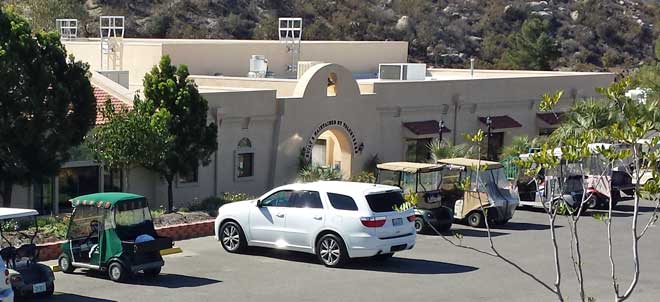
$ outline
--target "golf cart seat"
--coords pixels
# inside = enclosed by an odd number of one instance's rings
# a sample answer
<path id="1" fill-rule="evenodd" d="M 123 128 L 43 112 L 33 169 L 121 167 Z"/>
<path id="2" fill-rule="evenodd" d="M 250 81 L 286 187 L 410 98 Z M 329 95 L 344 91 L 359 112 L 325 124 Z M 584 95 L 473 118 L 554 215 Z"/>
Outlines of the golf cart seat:
<path id="1" fill-rule="evenodd" d="M 15 247 L 10 246 L 8 247 L 2 248 L 0 251 L 0 256 L 5 262 L 8 267 L 15 267 L 17 252 Z"/>
<path id="2" fill-rule="evenodd" d="M 34 244 L 25 244 L 16 249 L 16 255 L 19 260 L 22 260 L 23 258 L 27 258 L 27 263 L 28 265 L 32 263 L 34 263 L 37 258 L 38 252 L 38 247 Z"/>

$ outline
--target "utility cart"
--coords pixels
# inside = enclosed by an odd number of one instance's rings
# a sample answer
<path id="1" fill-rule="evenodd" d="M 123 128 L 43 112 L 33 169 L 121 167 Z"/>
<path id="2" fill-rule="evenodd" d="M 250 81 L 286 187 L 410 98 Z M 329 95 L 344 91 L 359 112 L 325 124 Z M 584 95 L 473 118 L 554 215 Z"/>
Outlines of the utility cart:
<path id="1" fill-rule="evenodd" d="M 436 230 L 442 232 L 446 231 L 450 229 L 453 221 L 453 214 L 451 209 L 442 205 L 442 186 L 443 182 L 442 173 L 445 165 L 423 163 L 405 162 L 389 162 L 377 164 L 378 172 L 376 183 L 397 186 L 401 188 L 406 195 L 412 193 L 417 195 L 418 202 L 415 209 L 415 228 L 418 233 L 424 233 L 431 230 L 431 226 Z"/>
<path id="2" fill-rule="evenodd" d="M 61 270 L 65 273 L 71 273 L 77 268 L 90 269 L 107 272 L 111 280 L 118 282 L 125 281 L 140 272 L 147 277 L 158 277 L 164 262 L 159 251 L 173 247 L 172 239 L 165 237 L 160 237 L 155 231 L 147 201 L 143 196 L 127 193 L 96 193 L 75 198 L 71 200 L 74 209 L 70 222 L 65 243 L 62 244 L 62 252 L 58 260 Z"/>
<path id="3" fill-rule="evenodd" d="M 2 238 L 2 249 L 0 249 L 0 255 L 5 263 L 8 270 L 10 282 L 16 297 L 49 296 L 53 294 L 54 290 L 54 274 L 50 267 L 38 262 L 39 250 L 35 243 L 35 238 L 37 238 L 39 232 L 37 220 L 38 212 L 33 209 L 7 208 L 0 208 L 0 235 Z"/>

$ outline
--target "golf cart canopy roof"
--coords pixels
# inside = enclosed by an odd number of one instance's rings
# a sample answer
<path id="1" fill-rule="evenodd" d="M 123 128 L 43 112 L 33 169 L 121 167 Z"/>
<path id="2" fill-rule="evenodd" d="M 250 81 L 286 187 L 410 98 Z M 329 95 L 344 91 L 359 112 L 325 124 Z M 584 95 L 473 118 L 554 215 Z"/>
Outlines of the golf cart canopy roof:
<path id="1" fill-rule="evenodd" d="M 479 165 L 486 166 L 486 169 L 494 169 L 501 168 L 502 164 L 498 162 L 482 160 L 473 159 L 465 158 L 450 158 L 448 159 L 442 159 L 437 162 L 439 163 L 454 166 L 464 167 L 468 168 L 471 167 L 475 167 Z"/>
<path id="2" fill-rule="evenodd" d="M 32 209 L 10 208 L 0 207 L 0 220 L 4 220 L 17 218 L 35 216 L 39 214 L 36 210 Z"/>
<path id="3" fill-rule="evenodd" d="M 83 206 L 89 206 L 100 207 L 108 209 L 118 207 L 122 208 L 126 207 L 131 208 L 137 208 L 146 207 L 146 199 L 140 195 L 128 193 L 114 192 L 108 193 L 98 193 L 80 196 L 72 199 L 70 201 L 74 207 Z"/>
<path id="4" fill-rule="evenodd" d="M 387 163 L 382 163 L 377 165 L 377 168 L 383 170 L 395 171 L 399 171 L 411 173 L 426 172 L 431 172 L 441 170 L 444 166 L 444 165 L 424 163 L 406 162 L 389 162 Z"/>
<path id="5" fill-rule="evenodd" d="M 618 144 L 604 143 L 590 143 L 587 147 L 590 152 L 594 154 L 598 154 L 600 149 L 602 148 L 607 150 L 613 148 L 626 148 L 626 145 L 617 143 Z M 557 147 L 548 152 L 552 152 L 553 155 L 561 158 L 563 154 L 562 148 Z M 532 153 L 519 154 L 519 158 L 524 159 L 529 159 Z M 642 139 L 637 143 L 643 144 Z"/>

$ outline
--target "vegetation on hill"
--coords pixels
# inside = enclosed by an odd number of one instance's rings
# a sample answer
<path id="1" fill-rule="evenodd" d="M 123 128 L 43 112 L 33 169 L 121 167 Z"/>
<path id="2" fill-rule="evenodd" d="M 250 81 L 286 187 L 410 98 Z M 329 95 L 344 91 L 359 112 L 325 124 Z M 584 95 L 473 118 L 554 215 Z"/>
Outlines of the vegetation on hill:
<path id="1" fill-rule="evenodd" d="M 81 36 L 97 36 L 98 15 L 127 15 L 127 37 L 140 37 L 256 39 L 276 39 L 278 17 L 299 16 L 304 18 L 304 40 L 409 40 L 409 59 L 438 66 L 463 67 L 469 65 L 469 58 L 475 57 L 479 68 L 563 69 L 574 70 L 622 70 L 637 67 L 640 63 L 654 59 L 654 41 L 660 31 L 660 5 L 658 1 L 630 0 L 585 0 L 579 1 L 561 0 L 539 1 L 504 0 L 483 1 L 445 0 L 219 0 L 161 0 L 157 1 L 99 0 L 0 0 L 17 6 L 38 26 L 52 29 L 55 17 L 71 17 L 81 19 Z M 519 50 L 521 46 L 530 47 L 531 51 Z M 528 30 L 524 31 L 523 24 L 528 24 Z"/>

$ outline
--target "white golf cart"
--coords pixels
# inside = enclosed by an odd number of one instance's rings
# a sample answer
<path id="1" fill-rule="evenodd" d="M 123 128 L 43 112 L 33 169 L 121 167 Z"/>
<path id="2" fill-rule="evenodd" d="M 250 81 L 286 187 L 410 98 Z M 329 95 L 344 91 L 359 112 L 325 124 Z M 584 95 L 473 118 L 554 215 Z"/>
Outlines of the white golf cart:
<path id="1" fill-rule="evenodd" d="M 2 238 L 0 254 L 5 263 L 9 273 L 9 279 L 16 297 L 45 296 L 49 296 L 53 294 L 54 290 L 54 274 L 50 267 L 38 262 L 39 254 L 39 250 L 34 242 L 39 231 L 37 221 L 38 212 L 33 209 L 5 208 L 0 208 L 0 237 Z"/>
<path id="2" fill-rule="evenodd" d="M 621 199 L 621 192 L 631 195 L 634 188 L 631 177 L 626 170 L 626 163 L 619 163 L 613 167 L 610 173 L 606 173 L 603 156 L 597 153 L 600 148 L 626 148 L 622 145 L 618 144 L 597 143 L 587 145 L 593 155 L 578 162 L 562 162 L 564 176 L 564 186 L 561 190 L 564 199 L 569 206 L 577 208 L 582 200 L 585 189 L 589 199 L 586 208 L 607 208 L 611 197 L 614 207 Z M 559 185 L 555 176 L 546 176 L 543 171 L 535 183 L 530 177 L 521 177 L 516 185 L 521 206 L 542 207 L 541 201 L 546 199 L 547 189 L 549 185 Z M 559 147 L 552 150 L 554 156 L 561 158 L 563 153 Z M 532 153 L 528 153 L 519 155 L 522 160 L 528 159 Z"/>

